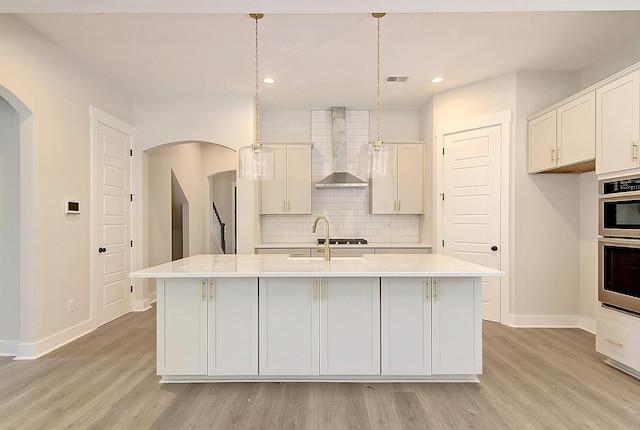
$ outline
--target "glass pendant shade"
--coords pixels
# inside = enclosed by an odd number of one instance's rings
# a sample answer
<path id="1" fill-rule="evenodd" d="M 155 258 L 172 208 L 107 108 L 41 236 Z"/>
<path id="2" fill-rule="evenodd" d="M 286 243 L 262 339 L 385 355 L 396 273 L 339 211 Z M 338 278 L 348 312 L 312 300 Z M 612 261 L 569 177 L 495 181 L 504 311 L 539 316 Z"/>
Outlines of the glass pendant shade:
<path id="1" fill-rule="evenodd" d="M 238 155 L 239 157 L 239 177 L 254 180 L 269 180 L 274 178 L 275 162 L 274 149 L 258 145 L 240 147 Z"/>
<path id="2" fill-rule="evenodd" d="M 394 147 L 390 145 L 383 145 L 380 141 L 380 144 L 366 144 L 361 147 L 359 159 L 359 177 L 375 178 L 391 176 L 393 174 L 394 164 Z"/>

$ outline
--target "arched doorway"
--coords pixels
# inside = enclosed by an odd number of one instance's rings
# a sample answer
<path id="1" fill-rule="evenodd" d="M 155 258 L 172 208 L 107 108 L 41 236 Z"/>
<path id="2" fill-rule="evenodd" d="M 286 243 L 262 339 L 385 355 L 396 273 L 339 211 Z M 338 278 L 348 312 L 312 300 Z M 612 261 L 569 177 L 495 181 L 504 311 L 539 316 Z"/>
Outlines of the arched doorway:
<path id="1" fill-rule="evenodd" d="M 146 225 L 145 249 L 149 251 L 148 260 L 149 266 L 165 263 L 172 260 L 176 250 L 174 243 L 181 246 L 180 255 L 185 256 L 212 252 L 211 237 L 213 218 L 211 177 L 222 172 L 231 172 L 226 176 L 235 178 L 235 171 L 237 160 L 235 151 L 222 145 L 206 142 L 193 141 L 189 142 L 178 142 L 157 146 L 147 151 L 147 183 L 148 207 L 144 221 Z M 227 213 L 227 205 L 232 205 L 232 198 L 215 203 Z M 189 211 L 183 211 L 186 206 Z"/>
<path id="2" fill-rule="evenodd" d="M 0 271 L 3 275 L 0 284 L 0 355 L 18 355 L 20 343 L 32 341 L 34 336 L 33 301 L 33 198 L 32 113 L 21 101 L 5 88 L 0 85 L 0 164 L 0 250 Z"/>

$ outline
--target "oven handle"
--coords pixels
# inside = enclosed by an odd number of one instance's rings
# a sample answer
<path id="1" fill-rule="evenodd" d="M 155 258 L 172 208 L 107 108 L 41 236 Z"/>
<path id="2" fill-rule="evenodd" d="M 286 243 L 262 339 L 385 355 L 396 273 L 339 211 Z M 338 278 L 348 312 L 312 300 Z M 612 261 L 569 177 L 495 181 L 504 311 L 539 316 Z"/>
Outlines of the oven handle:
<path id="1" fill-rule="evenodd" d="M 640 248 L 640 238 L 635 239 L 633 238 L 629 238 L 607 237 L 599 237 L 598 240 L 599 244 L 604 245 L 627 245 L 627 247 Z"/>

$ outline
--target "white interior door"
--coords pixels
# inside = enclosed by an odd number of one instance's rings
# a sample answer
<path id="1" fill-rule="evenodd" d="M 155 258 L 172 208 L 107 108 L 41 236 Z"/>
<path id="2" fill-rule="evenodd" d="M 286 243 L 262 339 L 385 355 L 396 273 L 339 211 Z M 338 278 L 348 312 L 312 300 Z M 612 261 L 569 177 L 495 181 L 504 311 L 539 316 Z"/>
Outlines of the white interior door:
<path id="1" fill-rule="evenodd" d="M 96 267 L 97 315 L 98 325 L 102 325 L 132 310 L 132 299 L 129 278 L 131 256 L 130 231 L 130 160 L 131 136 L 98 121 L 95 134 L 96 173 L 97 213 L 97 247 L 95 251 L 98 255 Z"/>
<path id="2" fill-rule="evenodd" d="M 443 254 L 496 269 L 501 269 L 501 218 L 500 194 L 501 176 L 501 125 L 480 128 L 450 133 L 443 136 L 444 153 L 443 158 L 443 198 L 442 203 L 443 215 L 442 234 Z M 488 320 L 501 322 L 501 290 L 499 277 L 483 278 L 482 306 L 483 318 Z"/>

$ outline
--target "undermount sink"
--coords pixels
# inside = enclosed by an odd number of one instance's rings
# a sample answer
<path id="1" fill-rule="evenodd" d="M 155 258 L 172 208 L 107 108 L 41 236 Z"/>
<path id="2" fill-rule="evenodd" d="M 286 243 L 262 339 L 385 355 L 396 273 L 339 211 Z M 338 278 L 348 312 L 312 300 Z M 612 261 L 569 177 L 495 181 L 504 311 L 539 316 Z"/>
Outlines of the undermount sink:
<path id="1" fill-rule="evenodd" d="M 312 257 L 290 256 L 289 257 L 290 260 L 311 261 L 320 261 L 325 260 L 323 256 Z M 351 260 L 362 260 L 364 256 L 340 256 L 334 257 L 332 256 L 330 261 Z"/>

